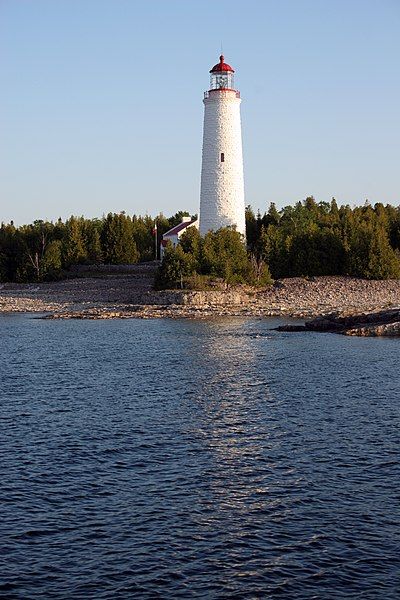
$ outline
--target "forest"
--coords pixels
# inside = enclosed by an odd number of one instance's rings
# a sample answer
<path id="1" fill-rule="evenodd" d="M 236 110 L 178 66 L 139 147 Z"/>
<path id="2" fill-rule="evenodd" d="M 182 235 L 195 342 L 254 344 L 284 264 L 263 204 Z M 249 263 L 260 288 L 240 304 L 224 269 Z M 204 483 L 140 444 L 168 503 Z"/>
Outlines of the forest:
<path id="1" fill-rule="evenodd" d="M 186 212 L 179 212 L 168 219 L 161 214 L 155 219 L 149 216 L 129 216 L 123 212 L 118 214 L 110 213 L 100 219 L 88 219 L 72 216 L 64 222 L 60 218 L 55 223 L 41 220 L 35 221 L 31 224 L 16 227 L 13 223 L 7 224 L 2 223 L 0 227 L 0 282 L 19 282 L 46 281 L 64 278 L 75 265 L 122 264 L 132 264 L 141 261 L 150 261 L 155 259 L 155 227 L 157 223 L 157 238 L 161 239 L 162 234 L 182 221 L 182 217 L 190 214 Z"/>
<path id="2" fill-rule="evenodd" d="M 232 229 L 226 228 L 201 238 L 195 228 L 190 228 L 182 237 L 181 245 L 177 248 L 168 247 L 157 278 L 157 287 L 182 286 L 186 278 L 217 277 L 229 283 L 249 283 L 253 285 L 264 285 L 274 279 L 297 276 L 304 277 L 323 275 L 346 275 L 374 279 L 400 278 L 400 208 L 378 203 L 372 206 L 367 202 L 361 207 L 338 206 L 334 198 L 331 202 L 318 202 L 312 196 L 280 210 L 272 202 L 266 212 L 255 214 L 250 205 L 246 209 L 247 248 L 243 243 L 239 234 Z M 64 222 L 60 218 L 57 222 L 38 221 L 17 227 L 12 223 L 0 225 L 0 282 L 46 281 L 67 277 L 74 265 L 113 264 L 128 264 L 155 259 L 155 225 L 159 241 L 164 232 L 180 222 L 187 212 L 179 212 L 171 217 L 130 216 L 122 212 L 118 214 L 110 213 L 98 220 L 72 216 Z"/>

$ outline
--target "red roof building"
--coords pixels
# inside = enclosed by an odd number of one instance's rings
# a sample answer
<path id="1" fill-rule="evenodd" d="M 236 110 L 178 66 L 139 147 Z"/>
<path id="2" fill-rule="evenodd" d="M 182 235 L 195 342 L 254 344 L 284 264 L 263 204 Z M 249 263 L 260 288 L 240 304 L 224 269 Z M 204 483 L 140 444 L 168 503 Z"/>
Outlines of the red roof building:
<path id="1" fill-rule="evenodd" d="M 179 243 L 179 238 L 189 227 L 194 226 L 198 228 L 198 219 L 193 219 L 190 217 L 182 217 L 182 222 L 163 234 L 161 242 L 160 251 L 160 258 L 163 259 L 164 250 L 169 241 L 175 248 Z"/>

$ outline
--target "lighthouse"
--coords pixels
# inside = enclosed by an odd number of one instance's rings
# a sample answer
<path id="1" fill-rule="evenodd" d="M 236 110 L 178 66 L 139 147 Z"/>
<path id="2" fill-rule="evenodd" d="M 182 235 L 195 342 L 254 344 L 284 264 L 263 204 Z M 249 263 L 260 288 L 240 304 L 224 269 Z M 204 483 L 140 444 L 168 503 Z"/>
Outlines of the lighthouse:
<path id="1" fill-rule="evenodd" d="M 219 61 L 210 71 L 210 89 L 204 93 L 204 116 L 202 162 L 200 200 L 200 234 L 204 235 L 211 230 L 215 231 L 222 227 L 233 226 L 245 237 L 245 209 L 240 108 L 241 101 L 239 92 L 234 88 L 234 69 L 226 63 L 222 54 Z"/>

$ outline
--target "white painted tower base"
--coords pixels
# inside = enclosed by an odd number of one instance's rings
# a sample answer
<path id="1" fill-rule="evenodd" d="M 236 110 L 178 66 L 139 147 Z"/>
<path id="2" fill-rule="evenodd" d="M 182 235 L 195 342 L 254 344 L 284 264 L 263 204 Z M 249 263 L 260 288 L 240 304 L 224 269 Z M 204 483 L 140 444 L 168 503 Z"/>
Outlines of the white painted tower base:
<path id="1" fill-rule="evenodd" d="M 205 93 L 204 103 L 205 107 L 204 119 L 200 204 L 200 234 L 204 235 L 211 230 L 215 231 L 222 227 L 229 226 L 235 226 L 237 231 L 245 237 L 245 211 L 244 188 L 240 108 L 241 101 L 239 92 L 233 89 L 233 78 L 228 80 L 228 75 L 223 72 L 225 67 L 229 67 L 230 73 L 234 70 L 224 63 L 222 56 L 219 63 L 211 72 L 212 85 L 217 86 Z M 217 68 L 218 75 L 214 74 Z"/>

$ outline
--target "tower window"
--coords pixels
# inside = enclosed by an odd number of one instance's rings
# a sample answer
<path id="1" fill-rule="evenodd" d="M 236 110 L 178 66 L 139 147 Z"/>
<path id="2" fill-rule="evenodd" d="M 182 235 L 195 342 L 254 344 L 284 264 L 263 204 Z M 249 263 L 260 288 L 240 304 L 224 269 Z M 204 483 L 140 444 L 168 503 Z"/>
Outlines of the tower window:
<path id="1" fill-rule="evenodd" d="M 225 161 L 225 157 L 224 153 L 221 153 L 221 162 L 224 162 Z"/>

